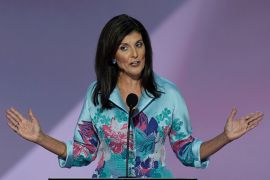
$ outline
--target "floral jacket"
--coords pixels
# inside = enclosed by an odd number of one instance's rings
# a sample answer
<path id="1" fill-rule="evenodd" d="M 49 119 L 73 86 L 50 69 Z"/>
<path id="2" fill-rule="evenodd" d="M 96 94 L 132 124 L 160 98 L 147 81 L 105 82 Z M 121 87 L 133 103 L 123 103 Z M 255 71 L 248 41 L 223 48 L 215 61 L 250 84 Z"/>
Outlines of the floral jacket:
<path id="1" fill-rule="evenodd" d="M 163 177 L 173 177 L 172 173 L 166 168 L 165 159 L 165 140 L 168 135 L 171 146 L 178 159 L 185 165 L 200 168 L 204 168 L 208 166 L 208 161 L 201 162 L 200 157 L 200 149 L 201 141 L 191 136 L 192 131 L 187 108 L 183 98 L 173 83 L 156 75 L 155 79 L 159 90 L 163 92 L 159 98 L 155 98 L 148 96 L 146 92 L 143 92 L 133 115 L 133 121 L 131 125 L 129 161 L 129 175 L 139 177 L 152 177 L 156 178 Z M 67 150 L 67 154 L 66 159 L 59 159 L 59 163 L 61 167 L 84 166 L 92 162 L 98 155 L 99 159 L 98 165 L 93 175 L 94 178 L 104 177 L 113 178 L 121 176 L 125 176 L 126 155 L 128 111 L 120 96 L 119 89 L 116 87 L 110 96 L 110 100 L 114 106 L 112 109 L 102 111 L 100 106 L 94 106 L 92 99 L 92 93 L 95 86 L 95 81 L 88 89 L 84 104 L 76 127 L 73 141 L 66 142 Z"/>

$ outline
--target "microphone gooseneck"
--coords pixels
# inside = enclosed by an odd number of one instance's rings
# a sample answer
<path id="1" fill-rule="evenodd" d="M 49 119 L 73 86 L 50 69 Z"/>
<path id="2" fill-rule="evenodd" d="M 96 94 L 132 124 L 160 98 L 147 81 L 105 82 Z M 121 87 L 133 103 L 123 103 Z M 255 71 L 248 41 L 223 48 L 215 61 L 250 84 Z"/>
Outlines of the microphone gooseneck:
<path id="1" fill-rule="evenodd" d="M 137 105 L 138 101 L 138 96 L 136 94 L 132 93 L 131 93 L 127 96 L 126 101 L 126 102 L 129 108 L 129 117 L 128 122 L 127 139 L 127 145 L 126 162 L 126 174 L 125 178 L 129 178 L 128 170 L 129 170 L 128 162 L 129 158 L 129 147 L 130 131 L 130 127 L 133 111 L 134 107 Z"/>

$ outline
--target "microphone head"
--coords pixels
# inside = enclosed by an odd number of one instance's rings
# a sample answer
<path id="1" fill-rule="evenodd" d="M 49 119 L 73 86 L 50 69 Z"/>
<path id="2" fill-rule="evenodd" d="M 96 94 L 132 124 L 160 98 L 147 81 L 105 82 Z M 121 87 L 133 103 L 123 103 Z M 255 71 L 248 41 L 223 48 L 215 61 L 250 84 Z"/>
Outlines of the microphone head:
<path id="1" fill-rule="evenodd" d="M 137 105 L 138 101 L 138 96 L 135 94 L 133 93 L 131 93 L 127 96 L 126 101 L 126 102 L 129 108 L 132 109 Z"/>

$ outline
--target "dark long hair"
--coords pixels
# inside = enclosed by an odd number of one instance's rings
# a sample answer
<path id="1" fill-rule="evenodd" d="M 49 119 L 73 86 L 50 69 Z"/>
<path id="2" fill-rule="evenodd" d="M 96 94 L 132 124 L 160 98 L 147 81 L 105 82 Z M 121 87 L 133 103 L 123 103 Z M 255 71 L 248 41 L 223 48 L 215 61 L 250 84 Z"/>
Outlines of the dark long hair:
<path id="1" fill-rule="evenodd" d="M 141 33 L 142 37 L 145 47 L 145 66 L 142 72 L 141 79 L 141 85 L 144 89 L 148 96 L 153 96 L 156 98 L 160 96 L 160 93 L 157 89 L 156 83 L 154 79 L 154 75 L 152 67 L 152 49 L 150 39 L 148 34 L 144 26 L 137 20 L 125 14 L 123 14 L 112 18 L 112 19 L 107 22 L 102 31 L 99 38 L 96 52 L 95 63 L 95 69 L 96 73 L 97 81 L 93 94 L 92 99 L 95 106 L 101 103 L 102 109 L 111 109 L 112 105 L 109 100 L 110 95 L 115 87 L 116 86 L 119 73 L 119 69 L 117 65 L 112 63 L 112 60 L 114 57 L 118 48 L 125 36 L 135 31 Z"/>

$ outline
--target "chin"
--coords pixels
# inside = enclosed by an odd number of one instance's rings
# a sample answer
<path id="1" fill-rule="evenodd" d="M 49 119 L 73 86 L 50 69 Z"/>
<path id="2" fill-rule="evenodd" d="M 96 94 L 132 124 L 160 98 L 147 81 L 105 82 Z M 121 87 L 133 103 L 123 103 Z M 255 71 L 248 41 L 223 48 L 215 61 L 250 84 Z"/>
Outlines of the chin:
<path id="1" fill-rule="evenodd" d="M 141 77 L 142 72 L 141 74 L 141 72 L 143 71 L 141 71 L 136 73 L 132 72 L 134 73 L 129 73 L 132 78 L 136 79 L 140 79 Z"/>

